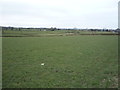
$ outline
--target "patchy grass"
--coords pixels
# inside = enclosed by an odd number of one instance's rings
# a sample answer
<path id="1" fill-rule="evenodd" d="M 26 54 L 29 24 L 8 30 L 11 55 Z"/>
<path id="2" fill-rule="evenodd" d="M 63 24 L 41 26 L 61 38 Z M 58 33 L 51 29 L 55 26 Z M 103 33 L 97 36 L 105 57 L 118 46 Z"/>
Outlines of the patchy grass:
<path id="1" fill-rule="evenodd" d="M 28 31 L 30 30 L 24 31 L 15 31 L 9 30 L 5 30 L 2 32 L 2 36 L 5 37 L 39 37 L 54 36 L 70 36 L 83 35 L 87 35 L 85 34 L 90 35 L 94 35 L 92 34 L 97 35 L 117 35 L 117 31 L 116 33 L 111 32 L 107 32 L 103 31 L 104 32 L 100 31 L 87 31 L 73 30 L 63 30 L 49 31 Z"/>
<path id="2" fill-rule="evenodd" d="M 11 38 L 7 37 L 3 37 L 3 88 L 54 88 L 58 88 L 62 87 L 67 88 L 107 88 L 111 87 L 114 88 L 118 87 L 118 43 L 117 36 L 67 36 L 58 37 L 60 36 L 56 36 L 54 37 L 13 37 Z M 41 63 L 45 63 L 42 66 Z"/>

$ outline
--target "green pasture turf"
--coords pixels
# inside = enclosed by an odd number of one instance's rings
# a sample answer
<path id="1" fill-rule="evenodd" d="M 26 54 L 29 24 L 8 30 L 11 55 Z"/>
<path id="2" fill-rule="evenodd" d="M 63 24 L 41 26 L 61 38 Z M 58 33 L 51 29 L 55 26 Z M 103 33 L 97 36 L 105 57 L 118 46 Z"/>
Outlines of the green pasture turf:
<path id="1" fill-rule="evenodd" d="M 3 44 L 2 53 L 2 68 L 3 88 L 63 88 L 108 88 L 112 87 L 113 88 L 117 88 L 118 86 L 118 36 L 111 35 L 107 36 L 98 35 L 88 36 L 90 35 L 87 35 L 83 36 L 66 36 L 44 37 L 3 37 L 2 40 L 2 46 Z M 41 65 L 41 63 L 45 63 L 45 65 Z"/>
<path id="2" fill-rule="evenodd" d="M 108 32 L 102 31 L 104 32 L 100 31 L 87 31 L 73 30 L 63 30 L 49 31 L 28 31 L 30 30 L 24 31 L 19 31 L 15 30 L 17 31 L 9 30 L 5 30 L 2 32 L 2 36 L 4 37 L 7 36 L 11 37 L 9 36 L 13 37 L 12 36 L 16 37 L 14 36 L 19 37 L 41 37 L 45 36 L 43 37 L 50 36 L 73 36 L 80 35 L 91 34 L 89 35 L 96 34 L 100 34 L 104 35 L 107 34 L 108 35 L 113 34 L 114 35 L 118 33 L 116 32 L 117 33 L 112 32 Z"/>

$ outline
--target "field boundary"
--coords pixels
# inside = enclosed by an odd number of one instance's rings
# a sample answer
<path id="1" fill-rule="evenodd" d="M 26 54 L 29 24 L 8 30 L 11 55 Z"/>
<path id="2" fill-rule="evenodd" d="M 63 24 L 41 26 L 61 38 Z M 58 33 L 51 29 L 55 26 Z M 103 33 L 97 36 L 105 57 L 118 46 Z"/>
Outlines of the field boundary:
<path id="1" fill-rule="evenodd" d="M 75 36 L 88 35 L 92 35 L 90 36 L 95 35 L 109 35 L 107 36 L 114 35 L 120 35 L 120 34 L 56 34 L 52 35 L 54 34 L 51 34 L 47 35 L 49 34 L 39 35 L 31 35 L 27 34 L 24 36 L 20 35 L 22 36 L 15 35 L 13 36 L 8 35 L 6 36 L 0 36 L 1 37 L 48 37 L 61 36 Z"/>

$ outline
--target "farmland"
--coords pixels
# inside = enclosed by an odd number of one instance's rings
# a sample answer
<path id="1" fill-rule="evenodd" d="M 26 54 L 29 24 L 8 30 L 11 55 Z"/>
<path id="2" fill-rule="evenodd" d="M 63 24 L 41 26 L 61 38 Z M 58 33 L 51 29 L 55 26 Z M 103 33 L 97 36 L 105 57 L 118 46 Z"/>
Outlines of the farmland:
<path id="1" fill-rule="evenodd" d="M 3 74 L 2 80 L 3 88 L 62 88 L 60 87 L 69 88 L 108 88 L 112 87 L 113 88 L 117 88 L 118 86 L 118 36 L 116 35 L 81 35 L 74 33 L 71 34 L 71 31 L 69 34 L 62 31 L 57 32 L 53 31 L 45 31 L 47 32 L 42 31 L 38 33 L 39 32 L 32 32 L 32 31 L 28 33 L 27 31 L 22 32 L 18 31 L 14 31 L 14 33 L 10 31 L 6 31 L 3 35 L 10 36 L 21 36 L 23 35 L 24 37 L 3 37 L 2 40 L 3 47 L 2 56 L 3 61 L 2 62 L 3 70 L 2 74 Z M 41 65 L 41 63 L 43 63 L 46 65 Z M 89 33 L 87 32 L 80 32 L 83 33 Z M 29 37 L 25 37 L 26 36 L 27 36 L 30 35 Z M 36 36 L 38 37 L 33 37 Z"/>
<path id="2" fill-rule="evenodd" d="M 54 36 L 69 36 L 84 35 L 116 35 L 119 33 L 115 32 L 107 32 L 103 31 L 105 32 L 99 31 L 87 31 L 73 30 L 62 30 L 48 31 L 40 31 L 32 30 L 34 31 L 26 30 L 20 30 L 22 31 L 14 30 L 16 31 L 12 30 L 4 30 L 2 34 L 3 37 L 39 37 Z"/>

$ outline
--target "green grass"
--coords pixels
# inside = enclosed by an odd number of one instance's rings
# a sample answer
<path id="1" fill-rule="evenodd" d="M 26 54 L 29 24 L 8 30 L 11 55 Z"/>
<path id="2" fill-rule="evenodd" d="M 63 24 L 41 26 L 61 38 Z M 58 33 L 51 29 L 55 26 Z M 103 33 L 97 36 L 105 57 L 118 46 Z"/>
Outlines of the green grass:
<path id="1" fill-rule="evenodd" d="M 107 88 L 111 87 L 113 88 L 118 87 L 118 40 L 117 36 L 89 36 L 85 35 L 87 36 L 65 36 L 59 37 L 61 36 L 49 37 L 3 37 L 3 88 L 56 88 L 62 88 L 60 87 L 69 88 L 101 88 L 99 87 Z M 45 65 L 41 67 L 41 63 L 45 63 Z"/>
<path id="2" fill-rule="evenodd" d="M 63 30 L 49 31 L 27 31 L 29 30 L 25 31 L 16 31 L 8 30 L 4 30 L 2 34 L 2 36 L 16 36 L 31 37 L 41 37 L 45 36 L 43 37 L 50 36 L 71 36 L 75 35 L 73 36 L 84 34 L 103 34 L 101 35 L 108 34 L 108 35 L 112 34 L 113 34 L 113 35 L 118 33 L 109 32 L 95 31 L 82 31 L 78 30 L 80 31 L 76 30 Z"/>
<path id="3" fill-rule="evenodd" d="M 2 38 L 0 36 L 0 89 L 2 89 Z M 1 35 L 1 31 L 0 33 Z"/>

